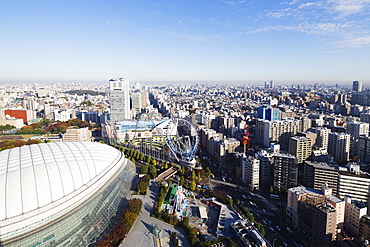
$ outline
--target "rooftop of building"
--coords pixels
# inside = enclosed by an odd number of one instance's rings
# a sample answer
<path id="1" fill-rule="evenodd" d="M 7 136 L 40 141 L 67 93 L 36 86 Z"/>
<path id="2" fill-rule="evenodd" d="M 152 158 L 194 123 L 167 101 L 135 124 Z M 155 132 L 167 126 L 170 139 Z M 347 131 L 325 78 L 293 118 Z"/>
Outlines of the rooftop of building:
<path id="1" fill-rule="evenodd" d="M 361 178 L 370 179 L 370 174 L 362 172 L 360 173 L 355 173 L 347 171 L 341 170 L 338 171 L 340 176 L 348 176 Z"/>
<path id="2" fill-rule="evenodd" d="M 332 170 L 338 170 L 335 167 L 331 166 L 327 163 L 323 162 L 309 161 L 305 161 L 306 164 L 314 167 L 315 168 L 321 169 Z"/>
<path id="3" fill-rule="evenodd" d="M 328 202 L 323 202 L 315 206 L 319 209 L 327 213 L 332 213 L 336 212 L 336 209 Z"/>
<path id="4" fill-rule="evenodd" d="M 276 153 L 278 154 L 274 154 L 274 157 L 286 158 L 297 159 L 296 156 L 290 154 Z"/>

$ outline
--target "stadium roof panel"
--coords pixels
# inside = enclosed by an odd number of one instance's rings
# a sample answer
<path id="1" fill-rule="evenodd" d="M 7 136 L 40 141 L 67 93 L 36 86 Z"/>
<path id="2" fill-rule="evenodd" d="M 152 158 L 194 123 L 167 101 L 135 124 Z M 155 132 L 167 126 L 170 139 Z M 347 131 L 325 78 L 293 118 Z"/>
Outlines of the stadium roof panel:
<path id="1" fill-rule="evenodd" d="M 107 180 L 102 179 L 111 167 L 116 165 L 118 161 L 122 158 L 122 153 L 110 146 L 98 143 L 88 142 L 57 142 L 53 143 L 45 143 L 26 146 L 18 147 L 0 152 L 0 222 L 13 217 L 19 216 L 37 209 L 39 213 L 41 208 L 47 206 L 45 210 L 50 207 L 54 207 L 62 203 L 66 197 L 71 198 L 74 194 L 89 193 L 88 189 L 90 184 L 97 183 L 103 183 Z"/>

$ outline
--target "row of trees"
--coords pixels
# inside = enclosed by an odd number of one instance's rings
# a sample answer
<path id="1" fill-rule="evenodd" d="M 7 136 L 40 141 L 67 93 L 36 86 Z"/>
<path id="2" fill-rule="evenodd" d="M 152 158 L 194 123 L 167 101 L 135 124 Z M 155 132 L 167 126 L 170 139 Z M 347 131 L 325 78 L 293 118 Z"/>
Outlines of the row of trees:
<path id="1" fill-rule="evenodd" d="M 105 238 L 97 243 L 97 247 L 114 247 L 126 237 L 129 231 L 135 222 L 141 210 L 142 206 L 142 200 L 135 198 L 129 201 L 125 211 L 119 222 L 112 231 L 112 232 L 108 234 Z"/>
<path id="2" fill-rule="evenodd" d="M 265 234 L 265 230 L 263 226 L 258 222 L 256 224 L 253 214 L 239 201 L 241 200 L 237 200 L 236 203 L 236 205 L 242 215 L 247 218 L 250 222 L 255 223 L 256 228 L 257 228 L 264 237 Z"/>
<path id="3" fill-rule="evenodd" d="M 20 140 L 8 140 L 6 141 L 0 142 L 0 151 L 7 149 L 10 149 L 16 147 L 22 147 L 20 146 L 35 144 L 40 143 L 40 141 L 38 140 L 26 140 L 28 141 Z"/>
<path id="4" fill-rule="evenodd" d="M 15 133 L 18 134 L 48 134 L 46 133 L 55 134 L 62 134 L 60 133 L 66 132 L 67 128 L 71 127 L 78 128 L 82 128 L 89 127 L 89 130 L 90 129 L 97 126 L 90 125 L 87 121 L 83 121 L 79 119 L 72 119 L 65 122 L 57 122 L 53 123 L 49 120 L 48 119 L 44 119 L 40 121 L 41 122 L 31 124 L 23 127 Z"/>
<path id="5" fill-rule="evenodd" d="M 0 131 L 9 131 L 16 128 L 16 127 L 12 125 L 7 124 L 5 125 L 0 125 Z"/>
<path id="6" fill-rule="evenodd" d="M 146 195 L 149 185 L 150 180 L 150 176 L 147 174 L 141 178 L 138 184 L 136 189 L 138 193 L 142 195 Z"/>

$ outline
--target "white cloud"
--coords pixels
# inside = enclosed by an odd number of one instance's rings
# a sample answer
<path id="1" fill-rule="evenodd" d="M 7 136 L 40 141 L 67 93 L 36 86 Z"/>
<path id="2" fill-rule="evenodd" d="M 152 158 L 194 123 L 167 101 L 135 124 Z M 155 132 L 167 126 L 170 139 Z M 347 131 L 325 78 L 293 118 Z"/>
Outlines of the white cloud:
<path id="1" fill-rule="evenodd" d="M 333 42 L 332 44 L 338 47 L 344 48 L 351 47 L 361 47 L 370 44 L 370 35 L 366 36 L 365 36 L 349 39 L 347 39 L 339 41 Z"/>
<path id="2" fill-rule="evenodd" d="M 240 0 L 242 1 L 225 1 L 226 4 L 233 5 L 241 4 L 245 2 L 246 1 Z"/>
<path id="3" fill-rule="evenodd" d="M 297 25 L 291 26 L 286 26 L 282 25 L 265 27 L 257 30 L 257 32 L 264 32 L 273 30 L 275 31 L 279 31 L 288 30 L 301 32 L 309 34 L 323 35 L 327 35 L 331 33 L 335 33 L 339 31 L 344 28 L 347 28 L 351 26 L 351 23 L 337 24 L 339 23 L 309 23 L 305 22 Z"/>
<path id="4" fill-rule="evenodd" d="M 341 18 L 349 15 L 361 13 L 363 11 L 370 5 L 370 0 L 327 0 L 327 5 L 329 9 L 329 11 L 333 11 L 339 14 Z"/>
<path id="5" fill-rule="evenodd" d="M 298 9 L 306 8 L 312 6 L 317 5 L 317 2 L 308 2 L 310 3 L 305 3 L 298 6 Z"/>
<path id="6" fill-rule="evenodd" d="M 301 0 L 293 0 L 293 1 L 288 3 L 288 5 L 292 5 L 296 4 Z"/>
<path id="7" fill-rule="evenodd" d="M 305 33 L 309 35 L 314 35 L 321 40 L 333 47 L 361 47 L 369 44 L 370 24 L 370 18 L 367 16 L 370 11 L 370 0 L 292 0 L 281 2 L 281 7 L 276 9 L 271 9 L 265 12 L 262 19 L 266 25 L 260 27 L 254 32 L 285 31 L 292 31 Z"/>
<path id="8" fill-rule="evenodd" d="M 277 19 L 281 18 L 282 17 L 291 15 L 291 13 L 290 13 L 292 9 L 290 8 L 284 8 L 286 9 L 282 9 L 278 11 L 275 11 L 267 13 L 267 16 Z"/>

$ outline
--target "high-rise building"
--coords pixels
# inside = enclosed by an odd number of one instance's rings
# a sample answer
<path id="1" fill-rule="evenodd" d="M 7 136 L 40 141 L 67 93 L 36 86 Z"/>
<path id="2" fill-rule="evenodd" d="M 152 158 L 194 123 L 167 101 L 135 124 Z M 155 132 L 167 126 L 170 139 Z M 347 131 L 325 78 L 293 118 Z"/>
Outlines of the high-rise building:
<path id="1" fill-rule="evenodd" d="M 353 91 L 357 92 L 361 92 L 362 90 L 362 81 L 353 81 Z"/>
<path id="2" fill-rule="evenodd" d="M 358 147 L 359 137 L 362 136 L 369 136 L 369 123 L 352 121 L 351 122 L 347 122 L 346 127 L 346 129 L 347 133 L 351 135 L 350 142 L 350 154 L 354 155 L 358 153 Z"/>
<path id="3" fill-rule="evenodd" d="M 300 120 L 292 119 L 288 119 L 277 121 L 271 121 L 267 120 L 257 119 L 256 124 L 256 132 L 255 130 L 256 139 L 266 147 L 269 147 L 271 142 L 279 142 L 283 146 L 288 147 L 289 143 L 290 137 L 296 135 L 299 130 Z"/>
<path id="4" fill-rule="evenodd" d="M 349 233 L 356 237 L 359 236 L 360 225 L 360 221 L 362 217 L 362 216 L 366 215 L 367 211 L 367 207 L 366 204 L 360 201 L 354 200 L 350 196 L 346 195 L 345 197 L 344 195 L 345 207 L 345 214 L 344 229 Z"/>
<path id="5" fill-rule="evenodd" d="M 299 132 L 298 131 L 297 136 L 303 136 L 311 139 L 311 144 L 312 146 L 316 144 L 317 135 L 318 134 L 310 131 L 305 131 L 307 132 Z"/>
<path id="6" fill-rule="evenodd" d="M 331 131 L 330 129 L 323 127 L 314 127 L 316 128 L 311 128 L 311 131 L 317 134 L 316 145 L 317 147 L 327 149 L 328 147 L 328 136 Z"/>
<path id="7" fill-rule="evenodd" d="M 132 110 L 136 111 L 134 112 L 136 113 L 140 113 L 142 108 L 141 102 L 142 104 L 141 97 L 141 92 L 137 91 L 135 92 L 131 92 L 131 98 L 132 106 Z"/>
<path id="8" fill-rule="evenodd" d="M 272 81 L 269 81 L 269 88 L 274 88 L 274 81 L 270 80 Z"/>
<path id="9" fill-rule="evenodd" d="M 336 237 L 336 222 L 337 214 L 337 210 L 329 202 L 325 201 L 315 206 L 314 210 L 315 214 L 312 234 L 313 238 L 313 246 L 329 246 L 335 241 Z"/>
<path id="10" fill-rule="evenodd" d="M 258 191 L 259 187 L 259 176 L 260 160 L 252 156 L 247 157 L 243 152 L 241 162 L 242 160 L 242 178 L 243 182 L 247 184 L 251 190 L 257 189 Z"/>
<path id="11" fill-rule="evenodd" d="M 368 214 L 363 216 L 362 217 L 360 221 L 360 228 L 359 232 L 360 236 L 369 241 L 370 241 L 370 217 Z"/>
<path id="12" fill-rule="evenodd" d="M 260 189 L 264 190 L 268 190 L 273 184 L 273 158 L 273 154 L 265 150 L 262 150 L 256 154 L 260 162 L 260 179 L 259 177 L 260 183 Z"/>
<path id="13" fill-rule="evenodd" d="M 338 174 L 339 172 L 338 187 L 338 196 L 343 197 L 347 195 L 351 196 L 353 200 L 356 200 L 364 202 L 368 202 L 368 196 L 370 185 L 370 175 L 361 171 L 359 164 L 350 163 L 347 167 L 347 169 L 339 169 Z"/>
<path id="14" fill-rule="evenodd" d="M 257 108 L 257 117 L 260 119 L 266 119 L 272 121 L 282 120 L 281 119 L 281 112 L 278 108 L 270 107 L 266 105 L 264 105 L 262 106 Z"/>
<path id="15" fill-rule="evenodd" d="M 365 90 L 367 91 L 356 92 L 352 92 L 351 104 L 354 105 L 356 104 L 366 106 L 370 106 L 370 90 Z M 362 119 L 361 121 L 363 121 Z"/>
<path id="16" fill-rule="evenodd" d="M 324 185 L 332 189 L 334 195 L 337 195 L 338 191 L 337 187 L 338 185 L 338 172 L 336 168 L 330 166 L 326 163 L 313 162 L 309 161 L 305 161 L 304 166 L 304 185 L 309 188 L 317 189 L 317 190 L 321 189 Z"/>
<path id="17" fill-rule="evenodd" d="M 303 163 L 306 159 L 310 157 L 312 150 L 311 139 L 307 137 L 301 136 L 295 136 L 290 138 L 289 147 L 289 153 L 297 157 L 298 161 L 299 164 Z"/>
<path id="18" fill-rule="evenodd" d="M 331 194 L 331 189 L 325 186 L 322 186 L 321 191 L 304 187 L 295 187 L 288 190 L 286 213 L 288 224 L 292 224 L 293 226 L 305 231 L 311 241 L 310 246 L 331 246 L 335 240 L 337 232 L 343 227 L 345 206 L 344 201 L 336 197 Z"/>
<path id="19" fill-rule="evenodd" d="M 308 130 L 310 127 L 311 129 L 312 124 L 311 119 L 310 119 L 307 117 L 297 117 L 295 118 L 300 120 L 300 130 L 298 131 L 304 132 Z"/>
<path id="20" fill-rule="evenodd" d="M 357 145 L 357 149 L 358 161 L 362 163 L 370 164 L 370 137 L 366 136 L 361 136 L 358 138 Z"/>
<path id="21" fill-rule="evenodd" d="M 111 121 L 116 122 L 124 120 L 127 120 L 131 119 L 130 112 L 130 108 L 129 85 L 129 80 L 126 80 L 122 78 L 114 78 L 109 80 L 110 98 L 110 117 Z"/>
<path id="22" fill-rule="evenodd" d="M 369 123 L 352 121 L 351 122 L 347 122 L 346 127 L 347 133 L 356 138 L 358 138 L 361 136 L 369 136 Z"/>
<path id="23" fill-rule="evenodd" d="M 274 157 L 274 187 L 283 191 L 292 187 L 297 186 L 298 182 L 298 161 L 296 157 L 292 155 L 284 154 L 275 154 Z"/>
<path id="24" fill-rule="evenodd" d="M 341 163 L 345 163 L 350 160 L 349 159 L 350 147 L 350 134 L 331 132 L 328 136 L 328 153 L 333 157 L 335 162 Z"/>

